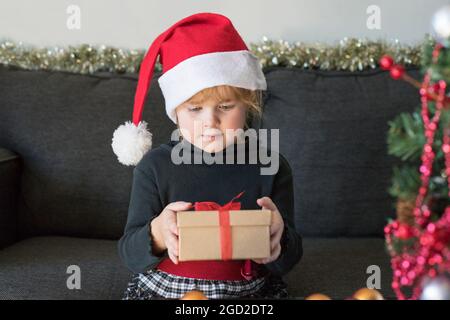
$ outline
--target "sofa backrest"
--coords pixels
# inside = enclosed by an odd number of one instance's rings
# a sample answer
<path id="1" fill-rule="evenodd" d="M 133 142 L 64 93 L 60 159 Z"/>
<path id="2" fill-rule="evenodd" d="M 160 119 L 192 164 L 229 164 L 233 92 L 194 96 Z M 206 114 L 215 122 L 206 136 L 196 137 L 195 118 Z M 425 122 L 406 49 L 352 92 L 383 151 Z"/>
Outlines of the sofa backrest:
<path id="1" fill-rule="evenodd" d="M 291 165 L 294 177 L 295 204 L 296 210 L 296 226 L 305 236 L 382 236 L 388 218 L 395 215 L 394 200 L 387 191 L 390 185 L 393 164 L 398 164 L 398 160 L 387 154 L 387 140 L 388 122 L 401 112 L 410 112 L 417 108 L 420 102 L 418 91 L 405 82 L 392 80 L 387 72 L 376 70 L 361 72 L 314 71 L 280 68 L 273 68 L 265 71 L 269 87 L 269 96 L 265 106 L 262 128 L 280 128 L 280 152 L 286 156 Z M 408 70 L 415 77 L 421 77 L 416 69 Z"/>
<path id="2" fill-rule="evenodd" d="M 57 72 L 10 70 L 2 68 L 0 72 L 0 145 L 17 153 L 24 159 L 21 193 L 19 201 L 19 232 L 22 237 L 52 234 L 101 238 L 117 238 L 122 234 L 126 219 L 131 188 L 133 169 L 119 163 L 111 148 L 112 134 L 119 125 L 131 119 L 134 94 L 137 79 L 136 75 L 99 74 L 94 76 Z M 155 80 L 145 108 L 145 118 L 153 133 L 153 144 L 158 145 L 166 141 L 175 127 L 166 116 L 161 105 L 163 98 Z"/>
<path id="3" fill-rule="evenodd" d="M 110 144 L 113 131 L 126 120 L 131 119 L 137 76 L 102 73 L 94 75 L 84 75 L 59 72 L 29 71 L 0 67 L 0 145 L 19 154 L 23 162 L 18 218 L 20 237 L 39 235 L 59 235 L 114 239 L 121 236 L 126 221 L 132 178 L 133 168 L 120 165 L 112 151 Z M 309 71 L 298 69 L 270 68 L 265 71 L 268 83 L 268 91 L 261 128 L 280 128 L 280 150 L 290 163 L 294 176 L 296 227 L 304 236 L 364 236 L 381 235 L 387 217 L 393 214 L 392 199 L 387 195 L 393 161 L 386 153 L 386 140 L 387 122 L 400 112 L 413 110 L 419 102 L 416 90 L 403 83 L 390 80 L 388 74 L 376 70 L 357 73 Z M 143 117 L 153 134 L 153 146 L 169 141 L 171 132 L 176 128 L 165 114 L 163 97 L 158 85 L 156 73 L 146 104 Z"/>

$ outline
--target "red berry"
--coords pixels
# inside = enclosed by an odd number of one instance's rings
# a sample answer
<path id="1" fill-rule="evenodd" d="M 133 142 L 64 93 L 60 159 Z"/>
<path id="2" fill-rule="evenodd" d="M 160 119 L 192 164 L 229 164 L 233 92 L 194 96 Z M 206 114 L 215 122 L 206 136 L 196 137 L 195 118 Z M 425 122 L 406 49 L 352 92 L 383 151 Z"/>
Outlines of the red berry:
<path id="1" fill-rule="evenodd" d="M 412 235 L 412 233 L 409 226 L 405 224 L 401 224 L 397 230 L 396 229 L 395 236 L 398 238 L 404 240 L 409 239 Z"/>
<path id="2" fill-rule="evenodd" d="M 393 66 L 394 62 L 392 57 L 388 55 L 383 55 L 385 56 L 382 56 L 379 62 L 381 69 L 386 70 L 388 70 Z"/>
<path id="3" fill-rule="evenodd" d="M 436 83 L 431 86 L 431 90 L 432 92 L 437 94 L 438 93 L 440 88 L 439 83 Z"/>
<path id="4" fill-rule="evenodd" d="M 394 65 L 390 70 L 390 74 L 392 78 L 396 80 L 400 79 L 404 75 L 405 71 L 403 66 L 399 65 Z"/>

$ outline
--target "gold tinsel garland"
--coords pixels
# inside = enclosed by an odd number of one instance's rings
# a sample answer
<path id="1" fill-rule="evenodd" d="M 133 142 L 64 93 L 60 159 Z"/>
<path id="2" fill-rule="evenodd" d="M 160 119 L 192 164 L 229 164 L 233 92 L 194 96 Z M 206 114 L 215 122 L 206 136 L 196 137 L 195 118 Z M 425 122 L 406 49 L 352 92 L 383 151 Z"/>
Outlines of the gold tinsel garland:
<path id="1" fill-rule="evenodd" d="M 380 57 L 384 54 L 390 54 L 399 64 L 420 66 L 421 45 L 408 46 L 402 45 L 397 41 L 390 42 L 382 41 L 371 41 L 363 39 L 345 38 L 335 45 L 319 44 L 310 44 L 298 42 L 292 43 L 283 40 L 273 41 L 264 37 L 260 43 L 250 43 L 249 48 L 260 60 L 263 67 L 276 66 L 310 69 L 350 71 L 359 71 L 376 68 Z M 126 50 L 105 46 L 97 47 L 85 44 L 77 46 L 45 48 L 37 48 L 10 41 L 2 41 L 0 45 L 0 64 L 30 70 L 41 70 L 62 71 L 85 74 L 91 74 L 103 71 L 117 73 L 137 73 L 142 59 L 146 50 Z M 158 62 L 154 71 L 161 71 L 161 67 Z"/>

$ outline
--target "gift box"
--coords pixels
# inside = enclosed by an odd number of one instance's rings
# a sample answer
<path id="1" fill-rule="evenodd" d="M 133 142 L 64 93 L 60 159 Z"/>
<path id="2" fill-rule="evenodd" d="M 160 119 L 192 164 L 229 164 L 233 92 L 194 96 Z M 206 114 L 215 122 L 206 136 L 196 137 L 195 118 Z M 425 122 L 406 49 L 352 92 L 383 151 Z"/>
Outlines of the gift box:
<path id="1" fill-rule="evenodd" d="M 194 211 L 183 211 L 177 212 L 177 221 L 179 241 L 179 261 L 210 260 L 234 260 L 247 259 L 266 258 L 270 256 L 270 236 L 271 210 L 216 210 Z"/>

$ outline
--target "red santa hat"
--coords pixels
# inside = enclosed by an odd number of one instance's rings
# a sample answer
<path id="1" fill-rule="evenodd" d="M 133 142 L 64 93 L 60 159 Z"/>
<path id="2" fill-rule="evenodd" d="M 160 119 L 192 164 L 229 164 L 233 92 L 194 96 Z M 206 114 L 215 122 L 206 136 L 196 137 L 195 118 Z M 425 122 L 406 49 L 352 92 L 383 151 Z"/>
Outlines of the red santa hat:
<path id="1" fill-rule="evenodd" d="M 157 37 L 151 45 L 141 64 L 134 103 L 132 122 L 127 121 L 116 129 L 113 135 L 112 144 L 113 151 L 117 156 L 119 162 L 125 165 L 136 165 L 151 147 L 152 143 L 152 135 L 147 129 L 147 123 L 142 118 L 143 108 L 153 75 L 155 63 L 158 56 L 162 67 L 162 75 L 157 79 L 165 100 L 166 114 L 176 124 L 175 108 L 203 89 L 219 85 L 228 85 L 253 90 L 267 90 L 266 81 L 259 60 L 249 50 L 229 19 L 223 15 L 212 13 L 199 13 L 187 17 L 179 21 Z"/>

